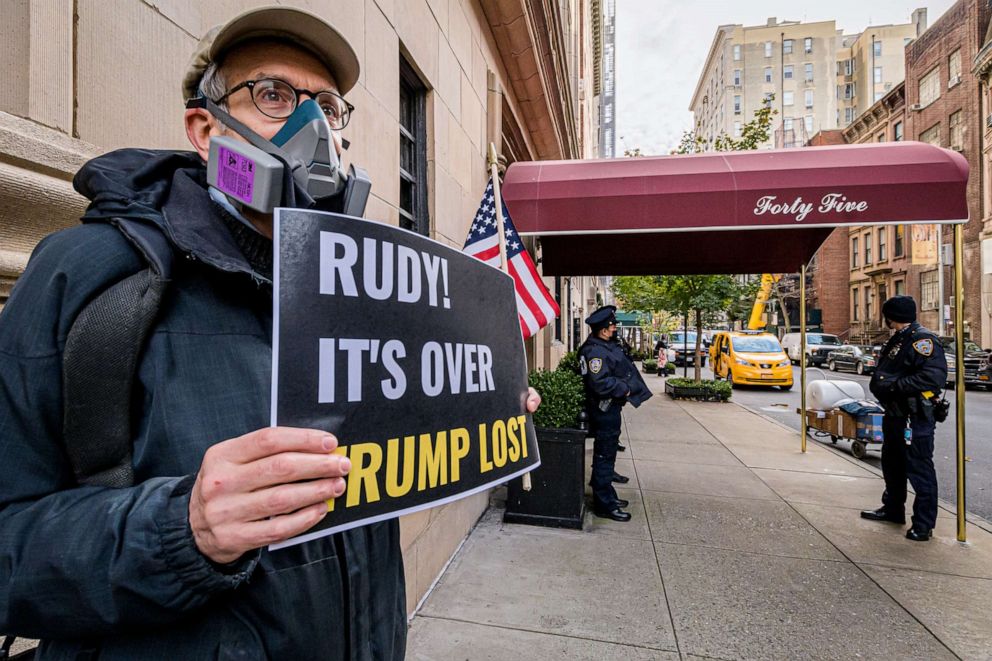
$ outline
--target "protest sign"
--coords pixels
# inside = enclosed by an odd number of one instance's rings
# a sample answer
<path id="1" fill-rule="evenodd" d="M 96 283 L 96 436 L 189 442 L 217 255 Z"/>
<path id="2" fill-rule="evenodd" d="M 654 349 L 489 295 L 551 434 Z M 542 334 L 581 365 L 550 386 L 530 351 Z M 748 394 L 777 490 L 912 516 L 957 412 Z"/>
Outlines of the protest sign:
<path id="1" fill-rule="evenodd" d="M 352 460 L 344 495 L 328 502 L 329 513 L 320 524 L 301 536 L 271 547 L 277 548 L 455 500 L 513 478 L 540 465 L 531 416 L 526 413 L 527 375 L 512 277 L 444 244 L 396 227 L 335 214 L 277 208 L 275 215 L 274 321 L 271 425 L 325 429 L 339 438 L 338 452 Z"/>

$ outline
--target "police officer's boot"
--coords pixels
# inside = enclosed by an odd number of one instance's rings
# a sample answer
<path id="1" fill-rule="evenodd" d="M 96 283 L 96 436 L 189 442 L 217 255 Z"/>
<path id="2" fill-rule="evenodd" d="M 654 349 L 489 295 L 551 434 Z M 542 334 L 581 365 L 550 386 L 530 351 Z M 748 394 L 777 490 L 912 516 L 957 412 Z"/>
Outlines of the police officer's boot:
<path id="1" fill-rule="evenodd" d="M 861 518 L 876 521 L 882 521 L 903 524 L 906 522 L 904 513 L 900 514 L 889 512 L 884 506 L 875 510 L 865 510 L 860 513 Z"/>
<path id="2" fill-rule="evenodd" d="M 625 484 L 629 482 L 629 477 L 620 474 L 614 471 L 612 477 L 612 482 L 616 483 Z"/>
<path id="3" fill-rule="evenodd" d="M 906 538 L 914 541 L 918 541 L 922 542 L 927 541 L 932 537 L 932 530 L 924 529 L 918 529 L 915 527 L 911 527 L 906 534 Z"/>

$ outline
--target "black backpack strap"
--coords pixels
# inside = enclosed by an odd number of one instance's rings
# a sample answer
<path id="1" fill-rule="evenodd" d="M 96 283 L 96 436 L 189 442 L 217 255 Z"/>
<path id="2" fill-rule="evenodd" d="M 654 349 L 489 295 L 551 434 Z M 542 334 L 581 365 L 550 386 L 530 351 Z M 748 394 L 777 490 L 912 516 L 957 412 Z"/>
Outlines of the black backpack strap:
<path id="1" fill-rule="evenodd" d="M 68 334 L 63 357 L 63 432 L 65 445 L 78 484 L 117 487 L 133 485 L 131 411 L 133 382 L 143 347 L 156 318 L 170 278 L 173 255 L 171 246 L 158 228 L 137 221 L 120 219 L 114 223 L 132 242 L 148 263 L 148 267 L 118 282 L 100 294 L 79 313 Z"/>

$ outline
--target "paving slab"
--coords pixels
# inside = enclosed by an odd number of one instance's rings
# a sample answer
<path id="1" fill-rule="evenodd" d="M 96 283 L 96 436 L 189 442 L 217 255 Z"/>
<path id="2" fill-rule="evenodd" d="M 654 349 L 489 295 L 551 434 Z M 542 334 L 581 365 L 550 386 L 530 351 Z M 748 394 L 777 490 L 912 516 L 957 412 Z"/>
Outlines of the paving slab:
<path id="1" fill-rule="evenodd" d="M 849 475 L 827 474 L 771 469 L 753 469 L 754 473 L 782 498 L 789 502 L 806 503 L 850 508 L 859 510 L 879 507 L 885 481 L 876 477 L 864 477 Z"/>
<path id="2" fill-rule="evenodd" d="M 414 619 L 409 632 L 406 658 L 415 661 L 435 661 L 439 659 L 470 659 L 474 661 L 503 661 L 516 658 L 545 659 L 565 659 L 579 661 L 601 661 L 605 659 L 628 659 L 634 661 L 680 661 L 678 653 L 648 649 L 593 640 L 532 632 L 429 617 L 420 616 Z"/>
<path id="3" fill-rule="evenodd" d="M 658 556 L 682 653 L 733 659 L 808 659 L 817 658 L 954 659 L 953 655 L 930 633 L 856 567 L 848 563 L 749 554 L 712 548 L 658 543 Z"/>
<path id="4" fill-rule="evenodd" d="M 423 615 L 628 645 L 667 651 L 678 651 L 651 542 L 612 535 L 589 534 L 578 531 L 547 530 L 541 534 L 520 534 L 513 525 L 504 530 L 487 520 L 477 527 L 450 565 L 422 610 Z"/>
<path id="5" fill-rule="evenodd" d="M 646 492 L 644 498 L 651 533 L 654 541 L 706 546 L 774 555 L 844 561 L 844 557 L 836 549 L 785 502 L 670 493 Z"/>
<path id="6" fill-rule="evenodd" d="M 637 489 L 624 488 L 615 486 L 619 497 L 627 500 L 631 503 L 626 510 L 633 516 L 629 522 L 619 522 L 596 516 L 592 513 L 591 509 L 587 509 L 584 524 L 584 531 L 590 533 L 621 536 L 644 540 L 651 540 L 651 534 L 642 498 L 642 492 Z M 591 504 L 591 492 L 589 496 Z"/>
<path id="7" fill-rule="evenodd" d="M 818 474 L 846 475 L 860 477 L 875 477 L 874 473 L 827 450 L 809 445 L 806 453 L 802 453 L 798 437 L 779 442 L 778 447 L 764 447 L 755 445 L 748 441 L 724 441 L 724 445 L 744 464 L 752 468 L 762 468 L 794 471 Z"/>
<path id="8" fill-rule="evenodd" d="M 741 462 L 729 451 L 720 445 L 716 444 L 689 442 L 666 441 L 648 442 L 632 440 L 628 443 L 628 449 L 635 461 L 647 460 L 674 463 L 681 463 L 740 466 Z"/>
<path id="9" fill-rule="evenodd" d="M 651 461 L 637 461 L 638 480 L 642 489 L 646 490 L 709 495 L 723 495 L 732 497 L 780 500 L 778 496 L 745 466 L 728 466 L 675 464 Z"/>
<path id="10" fill-rule="evenodd" d="M 992 578 L 992 534 L 974 526 L 968 526 L 968 544 L 956 542 L 956 523 L 953 517 L 942 511 L 939 515 L 933 539 L 924 543 L 907 540 L 904 535 L 909 526 L 860 519 L 858 512 L 845 508 L 795 503 L 796 510 L 833 544 L 854 562 L 982 578 Z"/>
<path id="11" fill-rule="evenodd" d="M 958 655 L 964 659 L 992 659 L 992 608 L 975 608 L 976 604 L 992 605 L 992 580 L 967 578 L 918 571 L 868 565 L 861 565 L 863 570 Z"/>

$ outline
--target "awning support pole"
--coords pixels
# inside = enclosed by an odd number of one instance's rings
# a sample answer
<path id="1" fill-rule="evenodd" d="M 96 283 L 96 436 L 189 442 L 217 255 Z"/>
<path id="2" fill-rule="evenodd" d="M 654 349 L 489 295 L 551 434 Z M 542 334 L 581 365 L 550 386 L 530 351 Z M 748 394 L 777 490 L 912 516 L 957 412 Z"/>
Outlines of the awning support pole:
<path id="1" fill-rule="evenodd" d="M 955 311 L 954 322 L 956 354 L 955 363 L 956 442 L 957 506 L 957 541 L 966 542 L 966 513 L 965 434 L 965 405 L 966 391 L 965 384 L 964 349 L 963 272 L 963 225 L 957 223 L 954 227 L 954 291 Z"/>
<path id="2" fill-rule="evenodd" d="M 806 380 L 807 376 L 806 369 L 807 360 L 806 353 L 806 264 L 801 265 L 800 276 L 800 370 L 801 378 L 800 382 L 801 398 L 801 445 L 803 454 L 807 452 L 807 422 L 806 399 Z"/>

